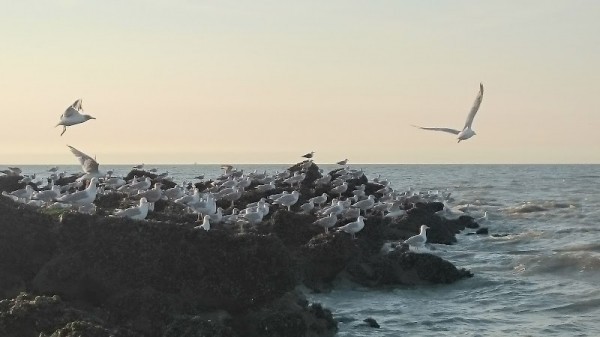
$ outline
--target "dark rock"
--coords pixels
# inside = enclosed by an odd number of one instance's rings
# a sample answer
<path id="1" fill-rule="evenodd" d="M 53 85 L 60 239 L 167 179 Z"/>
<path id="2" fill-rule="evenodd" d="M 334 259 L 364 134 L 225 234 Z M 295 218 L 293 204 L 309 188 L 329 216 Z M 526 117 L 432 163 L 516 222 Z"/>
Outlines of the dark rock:
<path id="1" fill-rule="evenodd" d="M 488 228 L 483 227 L 483 228 L 478 229 L 475 233 L 481 235 L 488 235 L 489 233 L 489 232 Z"/>
<path id="2" fill-rule="evenodd" d="M 12 192 L 20 189 L 25 188 L 25 184 L 18 182 L 24 177 L 20 176 L 14 176 L 0 175 L 0 191 Z"/>
<path id="3" fill-rule="evenodd" d="M 239 336 L 232 329 L 217 322 L 204 320 L 200 317 L 194 316 L 180 316 L 175 319 L 166 329 L 162 337 L 234 337 Z"/>
<path id="4" fill-rule="evenodd" d="M 63 251 L 41 269 L 34 281 L 35 288 L 39 291 L 59 294 L 68 299 L 85 298 L 99 306 L 105 301 L 108 294 L 116 294 L 147 287 L 166 293 L 177 293 L 190 303 L 203 308 L 221 308 L 233 312 L 243 310 L 272 300 L 293 288 L 295 283 L 289 255 L 279 239 L 275 236 L 240 235 L 232 236 L 222 232 L 193 230 L 169 223 L 162 224 L 134 221 L 126 219 L 100 218 L 77 214 L 66 214 L 59 233 L 63 239 Z"/>
<path id="5" fill-rule="evenodd" d="M 6 197 L 0 196 L 0 298 L 12 297 L 26 289 L 37 272 L 45 263 L 51 259 L 57 247 L 54 228 L 58 225 L 50 216 L 38 213 L 31 207 L 15 203 Z"/>
<path id="6" fill-rule="evenodd" d="M 458 269 L 451 263 L 437 256 L 430 254 L 421 254 L 410 252 L 395 251 L 385 255 L 373 256 L 370 260 L 349 266 L 348 273 L 351 279 L 355 282 L 368 286 L 400 285 L 398 284 L 410 285 L 441 284 L 452 283 L 466 277 L 472 277 L 471 273 L 464 269 Z"/>
<path id="7" fill-rule="evenodd" d="M 269 221 L 265 225 L 261 226 L 262 229 L 275 234 L 281 239 L 286 246 L 297 247 L 301 246 L 307 243 L 315 236 L 323 232 L 323 228 L 312 224 L 316 219 L 313 215 L 301 214 L 296 213 L 285 210 L 277 210 L 271 217 Z"/>
<path id="8" fill-rule="evenodd" d="M 101 337 L 141 337 L 140 335 L 123 328 L 112 329 L 100 318 L 88 312 L 70 306 L 64 302 L 57 296 L 38 296 L 22 293 L 15 298 L 0 301 L 0 336 L 7 337 L 37 337 L 41 336 L 62 337 L 70 336 Z"/>
<path id="9" fill-rule="evenodd" d="M 371 327 L 372 328 L 380 328 L 380 326 L 375 319 L 369 317 L 369 318 L 364 319 L 363 322 L 365 322 L 367 326 Z"/>
<path id="10" fill-rule="evenodd" d="M 303 274 L 302 280 L 307 287 L 316 290 L 321 290 L 334 280 L 340 272 L 344 270 L 349 261 L 355 258 L 361 252 L 355 240 L 350 239 L 346 233 L 331 233 L 329 234 L 321 234 L 314 237 L 304 246 L 301 252 L 302 259 L 300 263 Z"/>
<path id="11" fill-rule="evenodd" d="M 240 331 L 244 331 L 244 336 L 250 337 L 277 336 L 305 337 L 306 336 L 333 336 L 337 331 L 337 324 L 329 310 L 323 308 L 319 305 L 309 305 L 304 296 L 296 292 L 290 292 L 268 305 L 257 311 L 253 311 L 235 320 L 236 330 Z"/>

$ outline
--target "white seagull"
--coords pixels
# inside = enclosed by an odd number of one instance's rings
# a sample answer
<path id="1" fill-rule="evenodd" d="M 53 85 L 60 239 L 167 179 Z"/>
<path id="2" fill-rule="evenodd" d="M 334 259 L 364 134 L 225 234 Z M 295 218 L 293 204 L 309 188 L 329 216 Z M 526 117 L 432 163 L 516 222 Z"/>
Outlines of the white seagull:
<path id="1" fill-rule="evenodd" d="M 99 165 L 97 161 L 93 158 L 71 146 L 67 145 L 70 149 L 72 153 L 76 156 L 80 163 L 85 174 L 79 179 L 89 179 L 93 177 L 99 177 L 103 176 L 99 172 Z"/>
<path id="2" fill-rule="evenodd" d="M 352 239 L 355 239 L 355 234 L 363 229 L 365 224 L 364 223 L 364 218 L 363 216 L 359 216 L 356 221 L 352 222 L 338 228 L 339 231 L 343 231 L 351 234 Z"/>
<path id="3" fill-rule="evenodd" d="M 81 205 L 93 203 L 96 198 L 97 194 L 97 188 L 98 178 L 92 177 L 89 184 L 86 189 L 69 194 L 64 195 L 55 199 L 61 203 L 65 203 L 75 205 Z"/>
<path id="4" fill-rule="evenodd" d="M 425 225 L 421 225 L 419 234 L 411 237 L 405 240 L 404 243 L 409 245 L 409 247 L 419 248 L 424 246 L 427 240 L 426 233 L 426 229 L 429 229 L 429 227 Z"/>
<path id="5" fill-rule="evenodd" d="M 203 221 L 202 224 L 194 227 L 194 229 L 204 229 L 205 231 L 209 231 L 210 229 L 210 221 L 211 217 L 210 215 L 206 215 L 203 217 Z"/>
<path id="6" fill-rule="evenodd" d="M 142 197 L 140 200 L 139 205 L 123 210 L 119 210 L 115 211 L 114 216 L 119 217 L 125 217 L 136 220 L 141 220 L 145 219 L 148 213 L 149 208 L 149 204 L 146 198 Z"/>
<path id="7" fill-rule="evenodd" d="M 458 142 L 469 139 L 476 134 L 472 129 L 472 124 L 476 114 L 480 106 L 482 101 L 484 88 L 483 89 L 483 84 L 480 83 L 480 88 L 479 92 L 471 109 L 468 115 L 464 126 L 462 130 L 463 131 L 449 128 L 424 127 L 413 125 L 418 128 L 425 130 L 437 131 L 441 131 L 457 135 Z"/>
<path id="8" fill-rule="evenodd" d="M 325 229 L 325 233 L 328 233 L 328 229 L 334 226 L 337 222 L 337 215 L 333 213 L 332 212 L 329 216 L 321 218 L 312 223 L 314 224 L 322 227 Z"/>
<path id="9" fill-rule="evenodd" d="M 96 118 L 86 114 L 82 114 L 83 110 L 82 105 L 82 101 L 83 100 L 79 99 L 75 102 L 70 106 L 69 106 L 61 116 L 59 123 L 54 127 L 61 125 L 63 126 L 63 130 L 61 136 L 65 133 L 66 127 L 78 124 L 85 122 L 90 119 L 94 119 Z"/>

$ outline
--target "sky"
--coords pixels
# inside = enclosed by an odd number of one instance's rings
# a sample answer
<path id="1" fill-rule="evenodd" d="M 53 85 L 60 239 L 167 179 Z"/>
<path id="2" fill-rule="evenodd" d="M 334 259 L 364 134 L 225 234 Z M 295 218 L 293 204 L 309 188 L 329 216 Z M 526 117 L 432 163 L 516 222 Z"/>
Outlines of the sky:
<path id="1" fill-rule="evenodd" d="M 316 163 L 331 163 L 347 158 L 352 163 L 600 163 L 600 37 L 600 2 L 593 0 L 527 0 L 487 1 L 465 0 L 442 1 L 408 0 L 251 1 L 133 0 L 79 1 L 74 0 L 16 1 L 0 0 L 1 59 L 0 69 L 0 164 L 78 164 L 66 144 L 97 158 L 99 164 L 296 163 L 302 154 L 315 150 Z M 485 87 L 483 102 L 472 126 L 477 135 L 459 144 L 453 134 L 420 130 L 410 125 L 462 128 L 481 82 Z M 63 137 L 55 126 L 65 109 L 81 97 L 84 111 L 98 119 L 68 128 Z"/>

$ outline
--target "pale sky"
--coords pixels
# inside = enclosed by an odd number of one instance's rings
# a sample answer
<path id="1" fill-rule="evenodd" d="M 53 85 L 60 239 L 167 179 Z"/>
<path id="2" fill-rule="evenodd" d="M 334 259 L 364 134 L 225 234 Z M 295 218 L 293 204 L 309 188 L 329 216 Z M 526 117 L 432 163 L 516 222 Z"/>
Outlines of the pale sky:
<path id="1" fill-rule="evenodd" d="M 0 0 L 1 51 L 0 56 L 0 164 L 77 164 L 66 143 L 96 158 L 102 164 L 156 163 L 295 163 L 305 152 L 316 151 L 316 162 L 329 163 L 348 158 L 350 163 L 600 163 L 600 1 L 552 0 L 469 1 L 379 0 L 284 1 L 114 0 L 106 1 L 44 0 Z M 458 144 L 454 135 L 415 129 L 410 124 L 462 128 L 481 81 L 485 87 L 483 102 L 472 126 L 478 135 Z M 64 110 L 80 97 L 85 111 L 98 119 L 71 127 L 60 137 L 61 127 L 54 128 Z"/>

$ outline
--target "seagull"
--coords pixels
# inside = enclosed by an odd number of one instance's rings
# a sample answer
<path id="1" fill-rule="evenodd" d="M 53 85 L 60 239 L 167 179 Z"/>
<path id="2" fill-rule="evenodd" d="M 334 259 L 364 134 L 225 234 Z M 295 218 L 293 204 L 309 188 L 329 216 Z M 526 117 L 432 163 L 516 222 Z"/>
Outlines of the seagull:
<path id="1" fill-rule="evenodd" d="M 467 140 L 476 134 L 472 129 L 472 124 L 475 116 L 480 106 L 482 101 L 484 88 L 483 89 L 483 84 L 480 83 L 480 90 L 470 111 L 462 131 L 454 129 L 448 128 L 424 127 L 413 125 L 418 128 L 425 130 L 437 131 L 441 131 L 458 135 L 457 139 L 459 143 L 463 140 Z"/>
<path id="2" fill-rule="evenodd" d="M 330 215 L 319 219 L 312 223 L 315 225 L 321 226 L 325 229 L 325 233 L 328 233 L 328 229 L 334 226 L 337 222 L 337 215 L 333 213 L 330 214 Z"/>
<path id="3" fill-rule="evenodd" d="M 274 201 L 275 204 L 278 204 L 283 206 L 287 206 L 287 210 L 289 211 L 291 210 L 291 206 L 295 204 L 298 200 L 299 196 L 299 192 L 295 190 L 290 194 L 287 194 L 282 196 Z"/>
<path id="4" fill-rule="evenodd" d="M 99 165 L 97 161 L 93 158 L 71 146 L 67 145 L 70 149 L 73 154 L 77 157 L 82 167 L 84 174 L 80 179 L 88 179 L 94 177 L 98 177 L 103 176 L 99 172 Z"/>
<path id="5" fill-rule="evenodd" d="M 69 106 L 61 116 L 59 123 L 54 127 L 61 125 L 63 126 L 63 130 L 61 136 L 65 133 L 66 127 L 82 123 L 90 119 L 94 119 L 96 118 L 86 114 L 81 114 L 83 111 L 82 105 L 82 101 L 83 100 L 79 99 L 75 102 L 70 106 Z"/>
<path id="6" fill-rule="evenodd" d="M 141 164 L 139 164 L 132 167 L 134 169 L 139 170 L 143 169 L 144 165 L 143 163 Z"/>
<path id="7" fill-rule="evenodd" d="M 210 222 L 211 216 L 209 215 L 205 215 L 203 218 L 203 222 L 201 225 L 193 227 L 195 228 L 193 229 L 203 229 L 207 231 L 211 230 L 210 229 Z"/>
<path id="8" fill-rule="evenodd" d="M 427 240 L 426 233 L 426 229 L 429 229 L 429 227 L 425 225 L 421 225 L 419 234 L 411 237 L 405 240 L 404 243 L 409 245 L 409 247 L 419 248 L 424 246 Z"/>
<path id="9" fill-rule="evenodd" d="M 364 223 L 364 218 L 363 216 L 359 216 L 356 221 L 352 222 L 349 223 L 337 229 L 339 231 L 343 231 L 347 233 L 351 233 L 352 239 L 355 239 L 355 234 L 363 229 L 365 224 Z"/>
<path id="10" fill-rule="evenodd" d="M 142 197 L 140 200 L 139 205 L 124 210 L 120 210 L 116 211 L 113 215 L 117 217 L 126 217 L 135 220 L 141 220 L 145 219 L 148 213 L 149 208 L 149 204 L 146 198 Z"/>
<path id="11" fill-rule="evenodd" d="M 347 164 L 348 160 L 349 159 L 345 159 L 341 161 L 336 162 L 338 163 L 336 164 L 343 166 Z"/>
<path id="12" fill-rule="evenodd" d="M 56 202 L 79 205 L 88 204 L 92 203 L 96 199 L 97 193 L 97 188 L 98 178 L 92 177 L 88 186 L 85 190 L 77 191 L 73 193 L 64 195 L 60 197 L 56 198 Z"/>
<path id="13" fill-rule="evenodd" d="M 312 152 L 306 154 L 300 157 L 308 158 L 308 159 L 312 158 L 315 152 L 314 151 L 310 151 Z"/>

